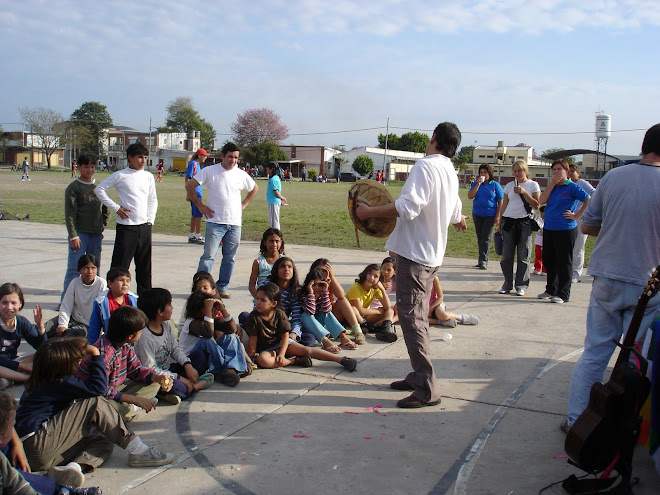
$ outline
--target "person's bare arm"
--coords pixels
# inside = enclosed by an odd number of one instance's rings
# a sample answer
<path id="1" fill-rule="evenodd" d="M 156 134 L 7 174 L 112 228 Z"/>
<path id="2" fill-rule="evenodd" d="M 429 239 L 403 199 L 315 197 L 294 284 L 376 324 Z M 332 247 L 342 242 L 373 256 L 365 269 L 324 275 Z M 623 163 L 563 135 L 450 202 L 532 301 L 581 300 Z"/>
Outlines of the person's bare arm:
<path id="1" fill-rule="evenodd" d="M 601 227 L 597 226 L 589 226 L 582 224 L 581 226 L 581 230 L 582 234 L 596 237 L 598 236 L 601 229 Z"/>
<path id="2" fill-rule="evenodd" d="M 256 195 L 259 189 L 257 185 L 255 184 L 253 189 L 250 191 L 242 202 L 242 209 L 245 209 L 253 199 Z"/>

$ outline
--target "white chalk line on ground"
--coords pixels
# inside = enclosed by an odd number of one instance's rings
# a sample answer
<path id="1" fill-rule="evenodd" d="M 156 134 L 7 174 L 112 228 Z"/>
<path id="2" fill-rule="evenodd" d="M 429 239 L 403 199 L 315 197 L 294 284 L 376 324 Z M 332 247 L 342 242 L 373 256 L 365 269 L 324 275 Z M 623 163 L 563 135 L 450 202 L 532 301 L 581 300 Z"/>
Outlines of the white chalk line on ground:
<path id="1" fill-rule="evenodd" d="M 583 352 L 584 348 L 580 348 L 546 364 L 531 380 L 525 380 L 505 401 L 496 411 L 490 419 L 481 433 L 471 447 L 470 452 L 466 461 L 460 468 L 457 478 L 454 491 L 454 495 L 466 495 L 469 479 L 474 468 L 490 436 L 494 429 L 501 420 L 509 408 L 518 400 L 529 384 L 536 379 L 538 379 L 557 365 Z"/>

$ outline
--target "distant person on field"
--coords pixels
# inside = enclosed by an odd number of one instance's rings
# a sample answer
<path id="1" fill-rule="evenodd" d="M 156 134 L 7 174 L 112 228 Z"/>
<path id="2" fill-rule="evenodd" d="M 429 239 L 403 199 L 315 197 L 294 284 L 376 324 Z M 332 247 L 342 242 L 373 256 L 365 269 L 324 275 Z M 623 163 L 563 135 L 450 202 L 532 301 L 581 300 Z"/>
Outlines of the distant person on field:
<path id="1" fill-rule="evenodd" d="M 28 162 L 27 157 L 25 157 L 22 163 L 22 176 L 21 181 L 25 181 L 27 178 L 27 181 L 32 181 L 30 180 L 28 171 L 30 167 Z"/>
<path id="2" fill-rule="evenodd" d="M 288 204 L 286 198 L 281 195 L 281 183 L 280 176 L 281 170 L 276 162 L 273 162 L 266 165 L 266 171 L 269 177 L 267 189 L 268 214 L 269 226 L 275 229 L 280 229 L 280 206 L 283 204 Z"/>
<path id="3" fill-rule="evenodd" d="M 191 207 L 190 234 L 189 233 L 188 243 L 193 244 L 204 244 L 204 239 L 201 235 L 201 225 L 202 213 L 192 200 L 190 201 Z M 185 179 L 186 184 L 202 169 L 202 165 L 209 155 L 205 149 L 201 148 L 196 151 L 196 152 L 192 159 L 189 163 L 186 170 Z M 195 189 L 197 197 L 201 202 L 203 191 L 203 185 L 198 185 Z"/>
<path id="4" fill-rule="evenodd" d="M 155 220 L 158 204 L 153 174 L 144 170 L 148 154 L 147 148 L 140 143 L 133 143 L 127 149 L 127 156 L 129 167 L 115 172 L 96 187 L 96 195 L 109 209 L 117 213 L 116 236 L 111 266 L 119 266 L 129 270 L 131 260 L 135 260 L 135 270 L 138 294 L 152 286 L 151 275 L 152 227 Z M 114 202 L 106 191 L 114 187 L 121 201 L 121 205 Z"/>
<path id="5" fill-rule="evenodd" d="M 241 172 L 236 166 L 238 162 L 240 150 L 234 143 L 226 143 L 220 154 L 222 162 L 202 169 L 191 179 L 185 185 L 189 198 L 207 219 L 204 252 L 200 259 L 197 271 L 211 272 L 218 249 L 222 243 L 222 257 L 217 284 L 218 293 L 220 298 L 231 298 L 228 287 L 234 267 L 235 257 L 240 243 L 242 223 L 242 210 L 253 200 L 259 188 L 251 177 Z M 204 205 L 196 193 L 196 188 L 201 185 L 206 185 L 208 206 Z M 245 199 L 241 199 L 242 190 L 249 191 Z"/>
<path id="6" fill-rule="evenodd" d="M 83 254 L 92 254 L 96 260 L 97 267 L 100 268 L 103 232 L 108 220 L 109 215 L 107 207 L 102 204 L 95 192 L 95 180 L 93 176 L 95 172 L 94 161 L 87 155 L 80 155 L 78 159 L 78 166 L 81 176 L 67 186 L 64 196 L 65 221 L 69 237 L 67 268 L 64 280 L 61 301 L 71 281 L 79 275 L 78 261 Z"/>

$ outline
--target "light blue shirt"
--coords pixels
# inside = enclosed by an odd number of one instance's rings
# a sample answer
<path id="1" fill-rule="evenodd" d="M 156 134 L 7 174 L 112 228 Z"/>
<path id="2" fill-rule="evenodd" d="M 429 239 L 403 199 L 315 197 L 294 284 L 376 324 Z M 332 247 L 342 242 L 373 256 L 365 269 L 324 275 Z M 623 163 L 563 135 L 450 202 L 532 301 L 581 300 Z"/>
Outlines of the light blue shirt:
<path id="1" fill-rule="evenodd" d="M 281 182 L 279 176 L 276 174 L 269 178 L 268 183 L 267 192 L 266 190 L 267 196 L 267 200 L 268 204 L 281 204 L 281 199 L 277 197 L 274 193 L 274 191 L 279 191 L 281 195 Z"/>

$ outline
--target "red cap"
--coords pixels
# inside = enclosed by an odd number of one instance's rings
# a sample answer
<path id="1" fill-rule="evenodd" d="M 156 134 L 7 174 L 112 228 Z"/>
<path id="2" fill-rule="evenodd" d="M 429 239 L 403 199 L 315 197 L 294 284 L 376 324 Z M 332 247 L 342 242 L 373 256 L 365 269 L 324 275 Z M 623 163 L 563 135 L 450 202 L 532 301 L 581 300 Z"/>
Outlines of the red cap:
<path id="1" fill-rule="evenodd" d="M 196 151 L 196 155 L 200 156 L 209 156 L 209 154 L 205 149 L 201 148 Z"/>

